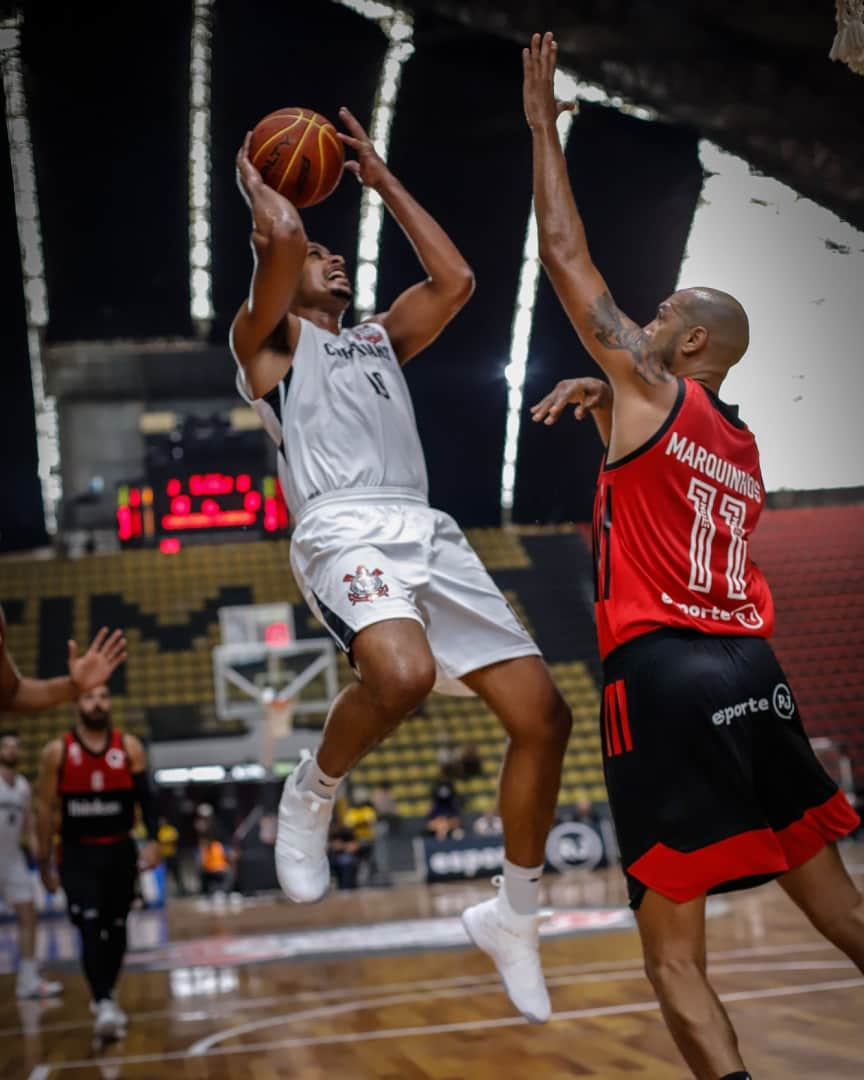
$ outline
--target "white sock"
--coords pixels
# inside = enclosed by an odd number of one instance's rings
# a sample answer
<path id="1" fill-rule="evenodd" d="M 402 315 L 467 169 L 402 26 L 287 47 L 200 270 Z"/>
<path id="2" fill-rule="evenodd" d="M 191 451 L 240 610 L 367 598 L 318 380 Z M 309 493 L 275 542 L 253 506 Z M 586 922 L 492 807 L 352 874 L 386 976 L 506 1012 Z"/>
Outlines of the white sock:
<path id="1" fill-rule="evenodd" d="M 301 791 L 310 791 L 323 798 L 333 798 L 343 777 L 332 777 L 323 772 L 318 765 L 316 756 L 306 762 L 297 781 L 297 789 Z"/>
<path id="2" fill-rule="evenodd" d="M 521 915 L 536 915 L 539 908 L 539 895 L 540 883 L 543 871 L 543 865 L 527 868 L 512 863 L 505 858 L 503 869 L 503 888 L 507 902 L 515 913 Z"/>

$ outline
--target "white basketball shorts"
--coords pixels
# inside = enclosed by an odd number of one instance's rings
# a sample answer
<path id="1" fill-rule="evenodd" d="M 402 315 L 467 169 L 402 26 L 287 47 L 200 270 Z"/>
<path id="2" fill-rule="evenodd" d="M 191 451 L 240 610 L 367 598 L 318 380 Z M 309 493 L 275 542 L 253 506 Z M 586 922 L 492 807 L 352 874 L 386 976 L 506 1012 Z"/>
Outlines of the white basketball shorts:
<path id="1" fill-rule="evenodd" d="M 17 849 L 12 853 L 8 855 L 0 855 L 0 895 L 7 905 L 11 907 L 20 904 L 26 903 L 34 900 L 35 893 L 33 880 L 29 872 L 22 852 Z"/>
<path id="2" fill-rule="evenodd" d="M 366 627 L 385 620 L 409 618 L 423 625 L 438 669 L 437 692 L 465 696 L 471 693 L 460 677 L 490 664 L 540 652 L 451 516 L 430 508 L 420 496 L 376 494 L 374 505 L 365 493 L 362 500 L 342 496 L 328 498 L 323 505 L 313 505 L 303 513 L 292 537 L 291 568 L 310 608 L 345 652 L 350 652 L 352 641 Z"/>

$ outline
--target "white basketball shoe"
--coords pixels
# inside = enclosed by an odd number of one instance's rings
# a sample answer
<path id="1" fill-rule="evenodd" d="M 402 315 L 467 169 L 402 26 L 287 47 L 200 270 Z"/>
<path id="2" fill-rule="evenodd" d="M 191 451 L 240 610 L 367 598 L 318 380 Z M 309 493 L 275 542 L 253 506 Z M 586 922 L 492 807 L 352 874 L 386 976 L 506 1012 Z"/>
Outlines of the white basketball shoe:
<path id="1" fill-rule="evenodd" d="M 538 916 L 517 914 L 509 903 L 499 875 L 491 883 L 500 889 L 496 897 L 468 908 L 462 915 L 462 921 L 468 935 L 475 945 L 490 956 L 502 978 L 507 993 L 514 1006 L 531 1023 L 545 1023 L 552 1012 L 542 970 L 539 949 Z"/>
<path id="2" fill-rule="evenodd" d="M 95 1013 L 94 1028 L 94 1034 L 97 1039 L 108 1042 L 121 1039 L 125 1036 L 128 1022 L 128 1018 L 112 998 L 105 998 L 91 1005 L 91 1011 Z"/>
<path id="3" fill-rule="evenodd" d="M 16 996 L 20 999 L 43 999 L 58 996 L 63 992 L 63 985 L 59 982 L 44 979 L 35 969 L 32 973 L 19 973 L 16 985 Z"/>
<path id="4" fill-rule="evenodd" d="M 312 758 L 308 750 L 301 753 L 301 763 L 285 781 L 279 807 L 275 859 L 277 876 L 283 892 L 295 902 L 313 902 L 322 898 L 328 890 L 330 881 L 330 869 L 327 854 L 327 840 L 335 799 L 322 797 L 311 791 L 300 791 L 297 785 Z"/>

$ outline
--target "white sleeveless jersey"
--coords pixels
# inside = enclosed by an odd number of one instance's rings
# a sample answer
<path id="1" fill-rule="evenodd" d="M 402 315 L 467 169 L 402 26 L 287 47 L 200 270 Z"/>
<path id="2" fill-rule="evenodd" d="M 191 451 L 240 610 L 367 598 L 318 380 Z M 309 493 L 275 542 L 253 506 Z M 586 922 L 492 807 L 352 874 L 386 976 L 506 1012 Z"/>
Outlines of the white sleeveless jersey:
<path id="1" fill-rule="evenodd" d="M 283 380 L 262 399 L 251 400 L 242 371 L 238 369 L 237 386 L 241 396 L 255 408 L 277 446 L 279 478 L 289 510 L 296 519 L 311 501 L 353 492 L 373 500 L 376 488 L 428 498 L 428 479 L 409 389 L 385 329 L 378 323 L 364 323 L 334 335 L 301 318 L 301 329 L 291 368 Z"/>
<path id="2" fill-rule="evenodd" d="M 11 856 L 20 848 L 22 827 L 25 815 L 30 803 L 30 785 L 23 776 L 16 775 L 14 784 L 10 786 L 4 777 L 0 774 L 0 863 Z"/>

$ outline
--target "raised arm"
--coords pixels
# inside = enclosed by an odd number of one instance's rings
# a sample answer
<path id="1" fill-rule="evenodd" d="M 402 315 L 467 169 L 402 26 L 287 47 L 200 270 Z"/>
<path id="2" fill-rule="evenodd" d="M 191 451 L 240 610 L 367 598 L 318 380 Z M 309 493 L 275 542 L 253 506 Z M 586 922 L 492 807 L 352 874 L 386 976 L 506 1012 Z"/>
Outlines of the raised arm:
<path id="1" fill-rule="evenodd" d="M 55 738 L 45 746 L 41 756 L 39 773 L 36 783 L 35 802 L 37 857 L 41 878 L 46 889 L 50 892 L 55 892 L 59 885 L 57 873 L 53 863 L 53 841 L 56 813 L 59 800 L 58 789 L 59 770 L 62 757 L 62 741 Z"/>
<path id="2" fill-rule="evenodd" d="M 248 297 L 235 316 L 230 333 L 230 343 L 234 356 L 244 373 L 247 386 L 253 397 L 261 397 L 274 387 L 290 368 L 291 338 L 296 344 L 299 322 L 288 312 L 299 282 L 307 249 L 307 237 L 297 210 L 289 200 L 266 185 L 249 158 L 250 132 L 237 154 L 236 165 L 238 186 L 252 214 L 251 244 L 254 264 Z M 284 328 L 287 316 L 288 322 L 287 342 Z"/>
<path id="3" fill-rule="evenodd" d="M 12 710 L 12 704 L 18 691 L 21 681 L 21 676 L 13 659 L 6 646 L 6 628 L 5 617 L 1 606 L 0 608 L 0 710 Z"/>
<path id="4" fill-rule="evenodd" d="M 427 277 L 400 294 L 387 312 L 374 317 L 386 329 L 400 363 L 404 364 L 432 342 L 469 299 L 474 289 L 474 277 L 469 265 L 443 229 L 417 202 L 393 175 L 375 151 L 370 138 L 348 109 L 342 108 L 339 117 L 349 133 L 340 133 L 340 138 L 357 153 L 357 161 L 347 161 L 345 167 L 356 174 L 359 180 L 376 191 L 410 242 Z"/>
<path id="5" fill-rule="evenodd" d="M 570 185 L 565 158 L 556 127 L 557 116 L 567 106 L 556 102 L 553 89 L 558 47 L 551 33 L 533 35 L 530 47 L 523 50 L 523 96 L 526 119 L 532 134 L 534 198 L 541 261 L 564 308 L 585 348 L 605 371 L 618 394 L 631 395 L 634 390 L 645 397 L 659 398 L 670 407 L 675 398 L 675 382 L 650 349 L 650 340 L 644 331 L 617 307 L 600 272 L 592 261 L 584 228 Z"/>
<path id="6" fill-rule="evenodd" d="M 108 681 L 112 673 L 126 658 L 126 642 L 122 632 L 117 630 L 110 634 L 107 628 L 101 628 L 86 652 L 79 657 L 76 641 L 68 642 L 68 675 L 47 679 L 38 679 L 21 676 L 7 648 L 0 648 L 0 708 L 16 712 L 39 711 L 73 700 L 81 694 Z M 1 646 L 5 640 L 5 624 L 0 619 Z"/>

